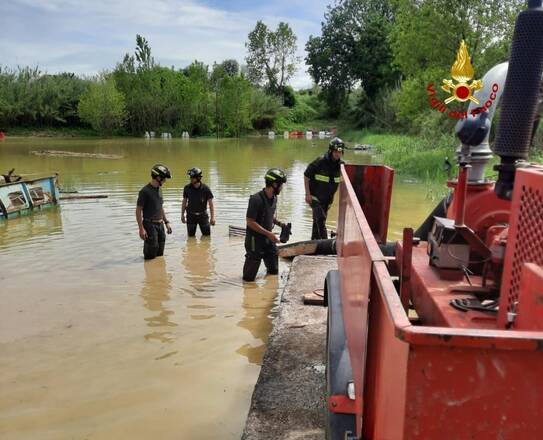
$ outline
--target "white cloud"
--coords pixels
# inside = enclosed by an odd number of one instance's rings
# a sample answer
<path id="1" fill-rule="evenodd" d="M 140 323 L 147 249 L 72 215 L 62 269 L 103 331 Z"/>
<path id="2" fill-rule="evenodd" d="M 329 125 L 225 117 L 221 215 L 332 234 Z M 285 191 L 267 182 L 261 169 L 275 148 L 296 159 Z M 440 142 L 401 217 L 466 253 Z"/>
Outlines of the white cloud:
<path id="1" fill-rule="evenodd" d="M 80 74 L 92 74 L 114 66 L 126 52 L 133 52 L 137 33 L 146 37 L 150 42 L 155 60 L 162 64 L 182 67 L 195 58 L 209 64 L 229 58 L 236 58 L 242 64 L 246 54 L 244 44 L 248 34 L 259 18 L 273 28 L 280 21 L 288 21 L 298 36 L 298 55 L 303 57 L 305 42 L 310 33 L 318 33 L 326 2 L 322 0 L 315 2 L 308 0 L 281 0 L 240 12 L 234 12 L 209 6 L 202 2 L 182 0 L 99 0 L 89 1 L 67 0 L 12 0 L 0 20 L 0 63 L 10 65 L 38 65 L 49 72 L 62 71 L 73 71 Z M 306 72 L 307 68 L 303 62 L 291 84 L 296 87 L 308 86 L 312 83 Z M 294 8 L 301 10 L 296 17 L 279 13 Z"/>

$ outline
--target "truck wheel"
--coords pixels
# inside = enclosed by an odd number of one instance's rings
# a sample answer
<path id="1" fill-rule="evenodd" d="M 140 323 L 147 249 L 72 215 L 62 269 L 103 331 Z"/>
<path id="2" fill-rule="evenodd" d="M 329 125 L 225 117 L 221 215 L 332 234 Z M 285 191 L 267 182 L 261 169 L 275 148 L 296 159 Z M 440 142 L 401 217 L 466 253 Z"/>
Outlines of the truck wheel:
<path id="1" fill-rule="evenodd" d="M 330 271 L 327 275 L 324 288 L 325 298 L 325 303 L 328 307 L 326 350 L 326 399 L 333 395 L 346 395 L 348 384 L 352 379 L 351 365 L 345 338 L 338 271 Z M 355 432 L 355 415 L 334 413 L 327 409 L 326 440 L 344 440 L 346 431 Z"/>

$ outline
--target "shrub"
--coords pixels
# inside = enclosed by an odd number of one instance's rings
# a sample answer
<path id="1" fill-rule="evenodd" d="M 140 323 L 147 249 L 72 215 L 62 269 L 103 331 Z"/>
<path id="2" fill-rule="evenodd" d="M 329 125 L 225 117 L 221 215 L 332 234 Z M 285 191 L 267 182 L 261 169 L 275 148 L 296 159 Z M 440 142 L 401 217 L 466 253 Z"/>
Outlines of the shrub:
<path id="1" fill-rule="evenodd" d="M 286 85 L 283 89 L 283 103 L 285 107 L 291 108 L 295 106 L 297 101 L 295 93 L 292 87 Z"/>
<path id="2" fill-rule="evenodd" d="M 126 119 L 125 104 L 124 96 L 116 88 L 114 80 L 110 79 L 103 79 L 98 82 L 90 84 L 88 91 L 84 93 L 81 97 L 78 108 L 78 113 L 81 119 L 89 124 L 97 131 L 102 134 L 111 134 L 122 127 Z"/>
<path id="3" fill-rule="evenodd" d="M 254 88 L 251 94 L 250 110 L 252 126 L 256 129 L 268 129 L 272 127 L 275 119 L 281 117 L 285 112 L 280 99 L 273 95 L 269 95 L 260 89 Z"/>

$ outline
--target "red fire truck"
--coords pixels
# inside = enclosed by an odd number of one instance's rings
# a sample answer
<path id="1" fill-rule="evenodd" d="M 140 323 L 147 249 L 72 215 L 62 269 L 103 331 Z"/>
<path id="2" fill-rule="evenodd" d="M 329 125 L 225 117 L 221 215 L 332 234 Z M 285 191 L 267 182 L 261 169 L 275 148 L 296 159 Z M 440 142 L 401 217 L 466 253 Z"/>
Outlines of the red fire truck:
<path id="1" fill-rule="evenodd" d="M 499 84 L 495 105 L 479 113 L 471 103 L 468 118 L 459 122 L 455 131 L 460 141 L 457 178 L 450 181 L 451 194 L 441 202 L 418 230 L 404 229 L 402 242 L 387 243 L 388 218 L 394 171 L 386 166 L 343 166 L 337 240 L 338 270 L 328 273 L 325 283 L 325 303 L 328 307 L 327 365 L 328 437 L 332 439 L 398 440 L 403 439 L 543 439 L 543 166 L 527 163 L 528 151 L 536 125 L 543 71 L 543 2 L 530 0 L 529 7 L 517 18 L 510 60 L 493 68 L 483 78 L 483 88 L 474 95 L 483 103 Z M 485 167 L 494 154 L 500 157 L 497 182 L 485 179 Z M 489 142 L 491 122 L 496 106 L 501 100 L 501 115 L 492 151 Z"/>

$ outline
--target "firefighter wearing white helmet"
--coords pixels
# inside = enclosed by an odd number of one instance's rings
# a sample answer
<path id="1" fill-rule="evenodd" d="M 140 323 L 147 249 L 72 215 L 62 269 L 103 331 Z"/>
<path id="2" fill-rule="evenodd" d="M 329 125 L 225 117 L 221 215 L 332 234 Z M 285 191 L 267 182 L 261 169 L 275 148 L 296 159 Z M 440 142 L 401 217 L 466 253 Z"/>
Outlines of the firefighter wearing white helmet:
<path id="1" fill-rule="evenodd" d="M 166 180 L 171 178 L 171 174 L 168 168 L 161 164 L 155 164 L 151 170 L 151 181 L 139 191 L 136 210 L 136 218 L 138 225 L 140 238 L 145 241 L 143 251 L 145 260 L 152 259 L 158 256 L 163 256 L 166 236 L 164 226 L 166 226 L 167 233 L 171 235 L 172 231 L 169 222 L 166 217 L 163 207 L 163 197 L 161 187 Z"/>

